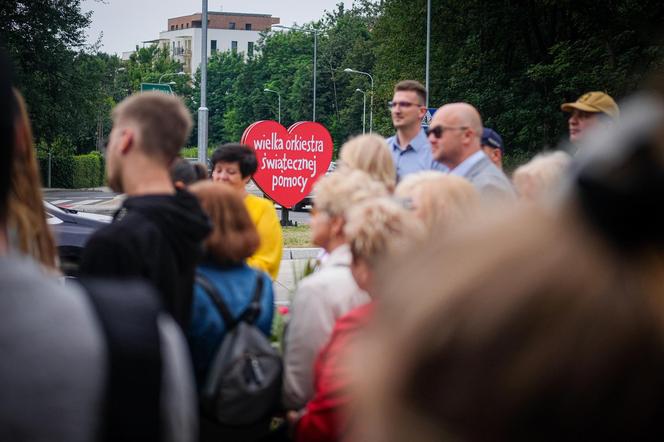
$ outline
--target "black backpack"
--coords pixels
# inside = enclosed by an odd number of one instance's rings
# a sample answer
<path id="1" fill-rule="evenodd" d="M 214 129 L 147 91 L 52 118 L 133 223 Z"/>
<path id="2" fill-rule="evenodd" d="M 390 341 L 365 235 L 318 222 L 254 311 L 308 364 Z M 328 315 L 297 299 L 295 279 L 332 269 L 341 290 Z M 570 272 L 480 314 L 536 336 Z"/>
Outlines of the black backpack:
<path id="1" fill-rule="evenodd" d="M 196 281 L 212 299 L 226 326 L 226 333 L 212 360 L 200 394 L 201 407 L 204 414 L 222 424 L 230 426 L 243 426 L 258 423 L 269 417 L 278 407 L 281 392 L 282 362 L 280 355 L 260 329 L 255 324 L 261 313 L 260 303 L 263 285 L 263 276 L 257 271 L 256 288 L 249 306 L 237 319 L 233 317 L 217 289 L 208 278 L 199 272 L 196 276 Z"/>

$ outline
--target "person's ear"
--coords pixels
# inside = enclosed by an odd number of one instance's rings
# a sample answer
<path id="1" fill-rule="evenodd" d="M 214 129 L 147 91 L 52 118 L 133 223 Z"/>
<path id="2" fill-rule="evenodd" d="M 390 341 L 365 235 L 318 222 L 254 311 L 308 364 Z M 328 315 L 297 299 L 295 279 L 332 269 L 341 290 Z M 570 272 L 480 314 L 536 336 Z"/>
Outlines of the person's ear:
<path id="1" fill-rule="evenodd" d="M 174 182 L 174 186 L 176 189 L 183 190 L 187 187 L 186 186 L 184 182 L 180 180 Z"/>
<path id="2" fill-rule="evenodd" d="M 330 220 L 331 231 L 334 236 L 342 236 L 344 235 L 343 230 L 345 223 L 345 219 L 341 216 L 333 216 Z"/>
<path id="3" fill-rule="evenodd" d="M 119 150 L 120 148 L 120 153 L 124 155 L 130 152 L 130 150 L 134 147 L 135 141 L 135 132 L 130 128 L 125 128 L 122 133 L 120 143 Z"/>

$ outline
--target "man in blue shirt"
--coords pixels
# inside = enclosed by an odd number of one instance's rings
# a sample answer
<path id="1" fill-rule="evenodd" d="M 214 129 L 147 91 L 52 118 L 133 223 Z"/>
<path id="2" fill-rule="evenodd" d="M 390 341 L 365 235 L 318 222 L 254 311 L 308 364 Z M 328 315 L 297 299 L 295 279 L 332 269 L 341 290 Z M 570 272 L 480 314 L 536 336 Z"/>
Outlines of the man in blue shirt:
<path id="1" fill-rule="evenodd" d="M 395 136 L 390 137 L 386 140 L 393 156 L 398 182 L 406 175 L 425 170 L 437 170 L 445 172 L 448 168 L 432 158 L 431 146 L 421 125 L 422 120 L 426 112 L 426 90 L 422 84 L 413 80 L 405 80 L 400 82 L 395 86 L 393 100 L 389 102 L 393 124 L 397 132 Z"/>

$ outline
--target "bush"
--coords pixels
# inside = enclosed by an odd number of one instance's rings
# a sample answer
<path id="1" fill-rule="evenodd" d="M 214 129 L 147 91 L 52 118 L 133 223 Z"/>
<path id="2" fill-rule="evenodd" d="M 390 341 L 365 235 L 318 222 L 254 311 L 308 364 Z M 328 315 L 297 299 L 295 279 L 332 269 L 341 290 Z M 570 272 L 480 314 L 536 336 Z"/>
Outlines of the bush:
<path id="1" fill-rule="evenodd" d="M 187 147 L 182 149 L 180 153 L 181 157 L 186 158 L 197 158 L 198 156 L 198 148 L 195 146 L 191 147 Z M 214 151 L 214 148 L 208 147 L 207 156 L 209 159 Z"/>
<path id="2" fill-rule="evenodd" d="M 100 186 L 104 184 L 105 176 L 105 165 L 103 156 L 96 152 L 88 154 L 75 156 L 71 155 L 53 155 L 51 159 L 51 187 L 56 188 L 87 188 Z M 41 150 L 38 155 L 38 162 L 43 185 L 48 187 L 48 155 Z"/>
<path id="3" fill-rule="evenodd" d="M 96 187 L 103 184 L 103 163 L 101 155 L 94 153 L 89 153 L 91 154 L 80 155 L 73 157 L 73 188 L 83 188 Z"/>

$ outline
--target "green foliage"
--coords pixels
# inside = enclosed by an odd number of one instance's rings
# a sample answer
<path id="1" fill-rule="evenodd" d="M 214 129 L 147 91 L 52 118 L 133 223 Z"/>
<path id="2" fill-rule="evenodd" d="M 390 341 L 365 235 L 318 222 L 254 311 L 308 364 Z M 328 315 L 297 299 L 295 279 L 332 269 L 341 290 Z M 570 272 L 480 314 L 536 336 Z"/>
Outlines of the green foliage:
<path id="1" fill-rule="evenodd" d="M 101 186 L 103 183 L 103 179 L 104 173 L 102 156 L 97 153 L 92 153 L 73 157 L 73 173 L 72 182 L 73 188 L 88 188 Z"/>
<path id="2" fill-rule="evenodd" d="M 529 2 L 490 2 L 478 0 L 450 0 L 432 3 L 430 108 L 452 101 L 468 101 L 480 110 L 486 126 L 496 128 L 506 142 L 508 157 L 521 158 L 528 157 L 545 148 L 555 146 L 566 134 L 566 117 L 560 110 L 560 103 L 577 99 L 583 92 L 603 89 L 619 100 L 636 89 L 649 71 L 661 65 L 664 53 L 658 34 L 664 12 L 664 4 L 653 0 L 647 1 L 620 0 L 599 4 L 588 2 L 553 2 L 549 0 L 537 0 Z M 374 30 L 376 65 L 374 73 L 378 84 L 376 100 L 383 103 L 391 98 L 393 84 L 407 78 L 425 81 L 425 2 L 413 0 L 385 0 L 383 12 Z M 381 106 L 376 118 L 379 131 L 388 134 L 392 130 L 389 115 Z"/>
<path id="3" fill-rule="evenodd" d="M 103 156 L 97 152 L 81 155 L 53 155 L 51 158 L 51 187 L 56 188 L 89 188 L 103 186 L 105 178 L 105 164 Z M 46 187 L 48 184 L 48 170 L 49 160 L 47 152 L 40 150 L 37 157 L 42 181 Z"/>
<path id="4" fill-rule="evenodd" d="M 180 156 L 184 158 L 197 158 L 198 156 L 198 147 L 194 146 L 192 147 L 187 147 L 182 149 L 180 153 Z M 212 154 L 214 150 L 214 148 L 210 147 L 208 147 L 207 154 L 208 159 Z"/>
<path id="5" fill-rule="evenodd" d="M 469 101 L 480 110 L 486 126 L 496 129 L 507 143 L 506 164 L 514 164 L 558 143 L 566 134 L 566 117 L 558 106 L 591 90 L 605 90 L 619 100 L 636 90 L 648 73 L 664 66 L 664 47 L 658 39 L 664 14 L 664 4 L 655 0 L 617 0 L 605 3 L 540 0 L 521 2 L 474 0 L 443 0 L 432 3 L 430 108 L 454 101 Z M 350 137 L 362 132 L 362 96 L 356 89 L 367 91 L 367 127 L 369 123 L 370 83 L 367 76 L 343 72 L 347 67 L 374 75 L 374 131 L 387 136 L 394 132 L 386 102 L 391 99 L 395 82 L 405 79 L 425 81 L 426 2 L 419 0 L 356 0 L 350 10 L 340 4 L 317 21 L 305 24 L 300 30 L 264 33 L 253 56 L 218 51 L 209 58 L 208 69 L 209 146 L 239 141 L 246 127 L 257 120 L 278 118 L 278 99 L 266 87 L 281 94 L 281 119 L 284 126 L 312 118 L 314 29 L 317 33 L 316 119 L 331 131 L 336 149 Z M 83 47 L 84 30 L 90 23 L 90 15 L 81 12 L 81 0 L 33 2 L 10 0 L 0 3 L 0 29 L 6 30 L 8 49 L 17 66 L 18 84 L 26 98 L 40 150 L 66 156 L 84 153 L 101 146 L 111 127 L 110 113 L 115 104 L 139 89 L 142 82 L 175 82 L 174 91 L 185 99 L 195 122 L 189 144 L 197 144 L 197 112 L 200 105 L 200 71 L 192 77 L 169 75 L 181 71 L 182 65 L 170 58 L 168 49 L 154 46 L 137 49 L 127 62 L 99 52 L 96 47 Z"/>

